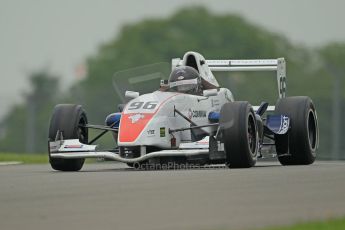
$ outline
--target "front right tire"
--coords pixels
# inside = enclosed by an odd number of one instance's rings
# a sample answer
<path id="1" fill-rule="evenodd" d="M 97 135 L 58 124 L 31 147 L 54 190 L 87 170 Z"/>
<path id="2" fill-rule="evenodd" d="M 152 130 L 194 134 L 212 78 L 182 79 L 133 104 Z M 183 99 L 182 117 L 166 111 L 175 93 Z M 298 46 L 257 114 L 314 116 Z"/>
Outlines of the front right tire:
<path id="1" fill-rule="evenodd" d="M 243 102 L 239 101 L 237 102 L 229 102 L 223 105 L 220 112 L 220 126 L 222 133 L 223 142 L 226 155 L 226 165 L 231 168 L 248 168 L 254 166 L 256 162 L 258 150 L 258 131 L 255 114 L 252 107 L 248 102 Z"/>
<path id="2" fill-rule="evenodd" d="M 311 164 L 315 161 L 316 155 L 316 150 L 318 146 L 319 138 L 317 115 L 316 112 L 315 107 L 312 101 L 309 97 L 301 96 L 297 96 L 295 97 L 290 97 L 279 99 L 276 104 L 275 114 L 287 115 L 290 119 L 290 128 L 287 134 L 281 135 L 275 135 L 275 144 L 279 162 L 283 165 L 306 165 Z"/>

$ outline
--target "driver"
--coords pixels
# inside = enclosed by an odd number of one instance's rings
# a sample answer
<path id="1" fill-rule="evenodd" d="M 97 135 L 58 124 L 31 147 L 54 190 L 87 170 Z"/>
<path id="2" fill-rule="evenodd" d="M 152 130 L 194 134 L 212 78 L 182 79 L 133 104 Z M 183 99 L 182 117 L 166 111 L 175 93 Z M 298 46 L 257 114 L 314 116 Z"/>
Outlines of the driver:
<path id="1" fill-rule="evenodd" d="M 201 78 L 198 72 L 193 67 L 185 66 L 179 66 L 174 69 L 171 73 L 169 79 L 169 87 L 170 91 L 174 91 L 183 93 L 192 94 L 196 94 L 198 95 L 202 93 Z"/>

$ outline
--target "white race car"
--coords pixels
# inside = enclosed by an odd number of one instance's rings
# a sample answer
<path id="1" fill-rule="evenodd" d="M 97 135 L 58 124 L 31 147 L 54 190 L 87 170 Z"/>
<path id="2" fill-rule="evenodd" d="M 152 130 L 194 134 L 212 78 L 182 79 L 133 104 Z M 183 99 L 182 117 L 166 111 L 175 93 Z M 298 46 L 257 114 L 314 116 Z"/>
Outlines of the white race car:
<path id="1" fill-rule="evenodd" d="M 50 163 L 53 169 L 63 171 L 77 171 L 82 168 L 85 158 L 101 158 L 123 162 L 133 167 L 142 167 L 167 168 L 185 165 L 205 165 L 224 164 L 231 168 L 246 168 L 254 166 L 258 158 L 263 156 L 264 149 L 274 151 L 269 154 L 277 156 L 282 165 L 297 165 L 310 164 L 314 162 L 319 141 L 317 116 L 314 105 L 311 99 L 305 96 L 291 97 L 285 97 L 286 83 L 285 58 L 253 60 L 206 60 L 201 54 L 194 52 L 187 52 L 182 59 L 176 58 L 172 60 L 172 71 L 168 81 L 162 80 L 159 89 L 151 93 L 141 95 L 137 92 L 126 91 L 125 95 L 128 100 L 121 112 L 114 113 L 107 116 L 105 125 L 89 125 L 86 114 L 81 105 L 60 104 L 55 107 L 50 123 L 49 134 L 49 155 Z M 265 101 L 259 106 L 252 106 L 248 101 L 235 101 L 230 89 L 220 87 L 212 71 L 276 71 L 279 97 L 275 106 L 270 106 Z M 116 148 L 109 150 L 98 149 L 93 143 L 108 131 L 113 133 Z M 99 129 L 104 131 L 90 141 L 88 136 L 88 129 Z"/>

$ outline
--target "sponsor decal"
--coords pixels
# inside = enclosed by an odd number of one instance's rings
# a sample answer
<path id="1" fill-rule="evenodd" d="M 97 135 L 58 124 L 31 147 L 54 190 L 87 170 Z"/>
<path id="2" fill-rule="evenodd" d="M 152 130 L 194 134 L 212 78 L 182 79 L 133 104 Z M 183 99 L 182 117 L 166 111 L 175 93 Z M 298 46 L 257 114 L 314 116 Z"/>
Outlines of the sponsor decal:
<path id="1" fill-rule="evenodd" d="M 206 141 L 201 141 L 203 142 L 196 142 L 197 145 L 205 145 L 210 143 Z"/>
<path id="2" fill-rule="evenodd" d="M 280 134 L 282 134 L 286 133 L 289 128 L 289 117 L 285 116 L 282 116 L 281 119 L 281 124 L 280 128 L 278 132 Z"/>
<path id="3" fill-rule="evenodd" d="M 144 103 L 146 102 L 135 102 L 131 103 L 128 107 L 128 110 L 137 110 L 143 108 L 141 109 L 151 110 L 155 109 L 158 104 L 158 102 L 156 101 L 147 101 L 149 102 Z"/>
<path id="4" fill-rule="evenodd" d="M 194 110 L 192 111 L 193 115 L 192 116 L 193 118 L 206 117 L 206 111 L 202 110 Z"/>
<path id="5" fill-rule="evenodd" d="M 193 118 L 206 117 L 207 112 L 203 110 L 195 110 L 189 109 L 187 115 L 187 116 L 189 119 Z"/>
<path id="6" fill-rule="evenodd" d="M 160 137 L 165 137 L 165 127 L 161 127 L 160 130 Z"/>
<path id="7" fill-rule="evenodd" d="M 211 102 L 211 106 L 213 107 L 221 105 L 219 104 L 219 100 L 215 99 L 212 99 Z"/>
<path id="8" fill-rule="evenodd" d="M 290 126 L 290 120 L 288 116 L 282 115 L 268 115 L 266 120 L 266 124 L 269 129 L 276 134 L 285 134 L 288 130 Z"/>
<path id="9" fill-rule="evenodd" d="M 282 97 L 285 97 L 286 89 L 286 78 L 284 77 L 280 77 L 279 82 L 280 85 L 279 90 L 280 95 L 282 95 Z"/>
<path id="10" fill-rule="evenodd" d="M 191 119 L 193 115 L 193 111 L 190 109 L 189 108 L 187 117 L 190 119 Z"/>
<path id="11" fill-rule="evenodd" d="M 139 120 L 144 118 L 145 116 L 142 114 L 136 114 L 129 116 L 129 119 L 131 119 L 132 124 L 137 123 Z"/>
<path id="12" fill-rule="evenodd" d="M 182 85 L 186 85 L 191 84 L 189 85 L 194 85 L 198 84 L 198 79 L 189 79 L 185 80 L 181 80 L 173 82 L 170 82 L 169 85 L 170 87 L 174 87 Z"/>
<path id="13" fill-rule="evenodd" d="M 155 134 L 155 130 L 147 130 L 148 137 L 149 136 L 154 136 Z"/>
<path id="14" fill-rule="evenodd" d="M 65 145 L 64 148 L 67 149 L 74 149 L 81 148 L 84 146 L 82 145 Z"/>

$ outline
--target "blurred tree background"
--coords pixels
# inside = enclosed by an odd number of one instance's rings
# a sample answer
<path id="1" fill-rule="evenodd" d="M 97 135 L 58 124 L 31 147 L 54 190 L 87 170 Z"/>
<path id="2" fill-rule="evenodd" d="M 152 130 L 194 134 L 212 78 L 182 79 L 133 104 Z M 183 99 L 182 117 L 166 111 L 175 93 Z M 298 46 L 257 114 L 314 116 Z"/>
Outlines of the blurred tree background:
<path id="1" fill-rule="evenodd" d="M 112 82 L 113 74 L 119 71 L 153 63 L 164 62 L 170 62 L 173 57 L 181 57 L 187 51 L 193 50 L 201 53 L 208 59 L 257 59 L 285 57 L 287 61 L 287 81 L 288 96 L 301 95 L 307 95 L 311 97 L 316 105 L 318 113 L 320 132 L 320 142 L 319 159 L 334 159 L 345 158 L 341 154 L 345 150 L 344 135 L 341 131 L 345 129 L 345 124 L 341 120 L 341 116 L 345 111 L 345 87 L 342 79 L 345 74 L 345 44 L 332 44 L 316 49 L 312 49 L 293 44 L 284 37 L 248 22 L 242 17 L 235 15 L 216 15 L 211 13 L 204 8 L 192 8 L 182 9 L 167 19 L 150 19 L 134 24 L 124 26 L 119 36 L 101 45 L 96 55 L 87 58 L 87 66 L 88 72 L 86 78 L 72 86 L 67 92 L 62 92 L 58 87 L 58 78 L 45 71 L 33 73 L 31 77 L 32 92 L 24 95 L 27 103 L 14 107 L 0 125 L 0 151 L 23 152 L 46 152 L 48 124 L 53 108 L 57 103 L 79 103 L 83 105 L 88 114 L 89 120 L 94 123 L 103 123 L 106 115 L 117 110 L 117 104 L 121 102 L 120 97 L 114 93 Z M 232 90 L 237 100 L 248 100 L 253 104 L 259 104 L 263 99 L 274 105 L 277 94 L 275 77 L 274 73 L 224 73 L 217 75 L 218 80 L 225 86 Z"/>
<path id="2" fill-rule="evenodd" d="M 45 148 L 37 145 L 47 145 L 47 125 L 49 122 L 50 115 L 53 105 L 58 102 L 59 92 L 58 77 L 51 74 L 46 70 L 41 70 L 30 74 L 31 93 L 24 93 L 25 100 L 25 104 L 15 106 L 9 114 L 7 115 L 2 123 L 2 131 L 0 147 L 3 151 L 12 152 L 27 152 L 34 153 L 38 151 L 43 153 Z"/>

